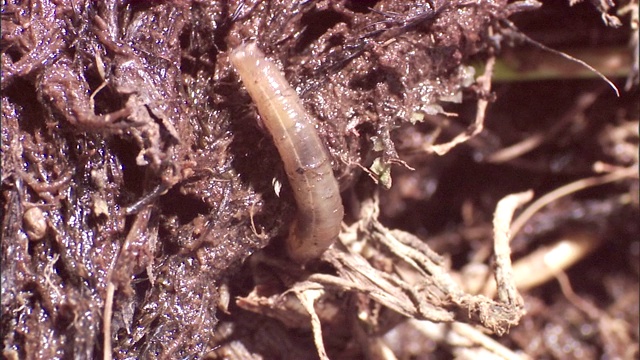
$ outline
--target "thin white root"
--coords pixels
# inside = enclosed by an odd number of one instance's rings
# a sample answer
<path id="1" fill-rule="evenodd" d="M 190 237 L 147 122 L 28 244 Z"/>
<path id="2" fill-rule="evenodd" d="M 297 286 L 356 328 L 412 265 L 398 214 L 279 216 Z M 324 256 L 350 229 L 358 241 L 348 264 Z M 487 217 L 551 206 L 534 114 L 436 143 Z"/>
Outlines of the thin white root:
<path id="1" fill-rule="evenodd" d="M 516 262 L 513 266 L 513 276 L 517 289 L 523 291 L 537 286 L 555 278 L 561 272 L 567 269 L 597 248 L 600 243 L 599 239 L 588 233 L 577 232 L 566 235 L 559 240 L 553 245 L 540 248 Z M 491 281 L 487 285 L 483 291 L 484 296 L 493 297 L 496 291 L 495 282 Z"/>
<path id="2" fill-rule="evenodd" d="M 106 293 L 105 306 L 103 316 L 103 330 L 104 341 L 103 343 L 104 353 L 103 360 L 112 360 L 111 328 L 112 310 L 115 287 L 113 283 L 109 281 L 106 289 Z"/>
<path id="3" fill-rule="evenodd" d="M 329 360 L 325 348 L 322 336 L 321 322 L 314 308 L 314 302 L 323 295 L 324 290 L 311 288 L 299 291 L 293 290 L 296 296 L 309 314 L 311 318 L 311 325 L 313 334 L 314 342 L 318 351 L 318 355 L 321 360 Z"/>
<path id="4" fill-rule="evenodd" d="M 522 193 L 508 195 L 498 202 L 494 218 L 494 247 L 496 274 L 495 272 L 496 281 L 499 285 L 498 290 L 498 298 L 501 302 L 509 304 L 514 304 L 518 307 L 523 306 L 523 300 L 517 291 L 513 277 L 513 273 L 510 256 L 511 252 L 509 244 L 511 239 L 511 235 L 509 230 L 513 214 L 518 207 L 531 200 L 534 192 L 530 190 Z"/>
<path id="5" fill-rule="evenodd" d="M 447 153 L 456 146 L 467 141 L 479 134 L 483 130 L 486 111 L 488 104 L 488 100 L 480 99 L 477 104 L 476 117 L 474 123 L 464 132 L 458 135 L 452 140 L 446 143 L 431 146 L 426 150 L 429 152 L 434 152 L 441 156 Z M 495 57 L 490 57 L 487 61 L 485 68 L 485 72 L 482 76 L 478 78 L 478 83 L 480 84 L 483 91 L 488 94 L 491 89 L 491 78 L 493 75 L 493 70 L 495 63 Z"/>

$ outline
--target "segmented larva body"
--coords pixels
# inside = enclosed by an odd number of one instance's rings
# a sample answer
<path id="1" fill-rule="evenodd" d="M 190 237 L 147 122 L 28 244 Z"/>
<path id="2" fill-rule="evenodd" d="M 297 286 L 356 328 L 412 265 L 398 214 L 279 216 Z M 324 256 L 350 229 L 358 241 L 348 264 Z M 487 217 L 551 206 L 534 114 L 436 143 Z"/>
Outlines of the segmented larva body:
<path id="1" fill-rule="evenodd" d="M 230 59 L 257 108 L 265 126 L 272 137 L 280 155 L 295 197 L 298 213 L 287 240 L 287 249 L 290 257 L 300 263 L 304 263 L 321 255 L 336 239 L 339 233 L 344 213 L 338 185 L 333 173 L 327 152 L 316 131 L 313 120 L 306 112 L 295 90 L 291 87 L 275 64 L 268 60 L 255 43 L 247 43 L 233 50 L 230 55 Z"/>

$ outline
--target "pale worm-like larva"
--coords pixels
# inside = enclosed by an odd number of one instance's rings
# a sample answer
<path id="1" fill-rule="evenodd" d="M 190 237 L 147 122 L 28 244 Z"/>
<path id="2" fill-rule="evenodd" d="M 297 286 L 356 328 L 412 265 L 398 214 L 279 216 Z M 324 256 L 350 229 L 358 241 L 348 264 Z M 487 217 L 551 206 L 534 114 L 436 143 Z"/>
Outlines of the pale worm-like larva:
<path id="1" fill-rule="evenodd" d="M 339 233 L 344 213 L 338 184 L 334 176 L 327 152 L 316 131 L 313 120 L 306 112 L 295 90 L 291 87 L 275 64 L 268 60 L 255 43 L 247 43 L 231 51 L 230 58 L 250 96 L 255 103 L 265 126 L 271 135 L 283 162 L 297 205 L 297 216 L 291 228 L 287 243 L 287 249 L 290 257 L 300 263 L 304 263 L 321 255 L 336 239 Z"/>

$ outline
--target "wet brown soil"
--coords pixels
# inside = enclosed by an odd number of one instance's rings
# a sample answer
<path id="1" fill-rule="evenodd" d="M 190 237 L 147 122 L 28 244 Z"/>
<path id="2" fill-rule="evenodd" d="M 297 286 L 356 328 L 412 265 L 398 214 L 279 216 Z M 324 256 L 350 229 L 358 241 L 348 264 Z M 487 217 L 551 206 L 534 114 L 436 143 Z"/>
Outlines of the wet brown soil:
<path id="1" fill-rule="evenodd" d="M 296 89 L 330 155 L 345 207 L 345 227 L 363 222 L 362 209 L 376 198 L 379 225 L 412 234 L 415 248 L 439 254 L 438 262 L 452 278 L 466 280 L 473 265 L 491 266 L 492 219 L 500 198 L 532 188 L 537 198 L 574 181 L 601 176 L 592 166 L 600 162 L 609 173 L 638 167 L 637 1 L 624 1 L 614 6 L 595 0 L 570 6 L 567 1 L 550 1 L 539 7 L 529 1 L 234 1 L 95 2 L 3 1 L 1 17 L 2 163 L 2 316 L 0 325 L 4 359 L 178 358 L 295 359 L 319 357 L 308 316 L 300 304 L 256 303 L 317 275 L 346 276 L 330 255 L 303 267 L 287 259 L 283 244 L 297 208 L 278 153 L 230 62 L 227 54 L 243 42 L 255 41 Z M 575 264 L 543 284 L 521 291 L 526 315 L 502 329 L 434 296 L 426 303 L 452 316 L 447 322 L 482 324 L 500 347 L 534 359 L 638 358 L 640 227 L 637 173 L 560 197 L 535 213 L 510 243 L 515 262 L 563 238 L 585 237 L 592 246 Z M 428 334 L 369 292 L 330 288 L 315 306 L 322 325 L 324 345 L 330 359 L 394 359 L 421 359 L 476 358 L 486 346 L 461 346 L 446 336 L 447 328 Z M 372 245 L 370 251 L 348 248 L 381 272 L 402 271 L 387 253 Z M 571 54 L 597 66 L 620 90 L 620 97 L 599 77 L 535 43 Z M 474 135 L 441 156 L 433 149 L 461 134 Z M 536 144 L 511 157 L 499 151 L 529 140 Z M 477 79 L 495 59 L 493 79 Z M 484 130 L 475 135 L 479 117 Z"/>

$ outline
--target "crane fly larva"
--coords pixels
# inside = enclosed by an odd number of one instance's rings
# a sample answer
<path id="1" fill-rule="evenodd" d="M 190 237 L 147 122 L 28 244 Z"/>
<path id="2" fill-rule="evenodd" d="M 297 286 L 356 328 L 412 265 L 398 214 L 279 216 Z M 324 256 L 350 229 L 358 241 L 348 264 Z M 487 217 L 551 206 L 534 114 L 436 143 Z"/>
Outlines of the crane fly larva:
<path id="1" fill-rule="evenodd" d="M 287 249 L 290 257 L 300 263 L 304 263 L 321 255 L 336 239 L 339 233 L 344 212 L 337 181 L 334 176 L 328 154 L 314 127 L 313 120 L 306 112 L 295 90 L 291 87 L 275 64 L 268 60 L 255 43 L 247 43 L 233 50 L 230 55 L 231 62 L 255 104 L 266 128 L 271 135 L 283 162 L 296 202 L 298 212 L 287 240 Z"/>

